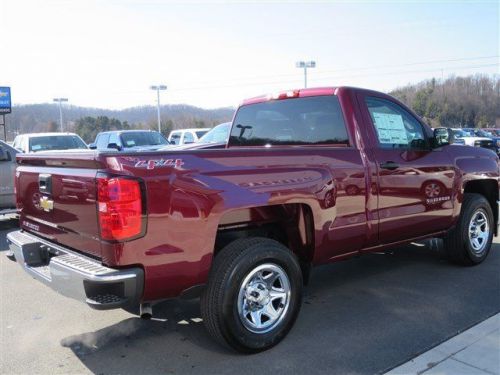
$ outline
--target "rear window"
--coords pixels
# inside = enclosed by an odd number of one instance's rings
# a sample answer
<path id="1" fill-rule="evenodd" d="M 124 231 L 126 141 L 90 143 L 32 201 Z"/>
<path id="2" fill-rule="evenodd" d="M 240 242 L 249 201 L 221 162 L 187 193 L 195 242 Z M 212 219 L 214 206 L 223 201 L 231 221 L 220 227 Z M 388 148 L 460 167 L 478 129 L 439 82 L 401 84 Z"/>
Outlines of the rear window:
<path id="1" fill-rule="evenodd" d="M 87 147 L 83 141 L 79 137 L 75 136 L 53 135 L 55 136 L 49 136 L 33 137 L 29 139 L 29 150 L 35 152 L 39 151 L 52 150 L 83 149 L 86 149 Z"/>
<path id="2" fill-rule="evenodd" d="M 157 132 L 127 132 L 121 134 L 122 143 L 125 148 L 129 148 L 139 146 L 150 146 L 161 145 L 168 144 L 166 140 L 162 135 Z"/>
<path id="3" fill-rule="evenodd" d="M 349 142 L 347 133 L 338 98 L 334 96 L 317 96 L 313 97 L 269 101 L 262 103 L 248 105 L 240 107 L 235 117 L 230 137 L 229 144 L 235 146 L 297 145 L 310 145 L 321 144 L 347 146 Z"/>

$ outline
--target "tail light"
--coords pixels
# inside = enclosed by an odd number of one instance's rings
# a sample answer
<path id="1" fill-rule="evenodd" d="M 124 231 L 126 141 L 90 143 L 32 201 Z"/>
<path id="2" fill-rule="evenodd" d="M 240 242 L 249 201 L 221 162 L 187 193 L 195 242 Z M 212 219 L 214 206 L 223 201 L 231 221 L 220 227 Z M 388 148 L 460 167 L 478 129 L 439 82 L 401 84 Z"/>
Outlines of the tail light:
<path id="1" fill-rule="evenodd" d="M 97 178 L 97 185 L 98 216 L 100 226 L 101 238 L 105 240 L 115 240 L 119 241 L 133 238 L 141 234 L 145 228 L 143 228 L 143 206 L 141 190 L 139 181 L 125 178 Z"/>

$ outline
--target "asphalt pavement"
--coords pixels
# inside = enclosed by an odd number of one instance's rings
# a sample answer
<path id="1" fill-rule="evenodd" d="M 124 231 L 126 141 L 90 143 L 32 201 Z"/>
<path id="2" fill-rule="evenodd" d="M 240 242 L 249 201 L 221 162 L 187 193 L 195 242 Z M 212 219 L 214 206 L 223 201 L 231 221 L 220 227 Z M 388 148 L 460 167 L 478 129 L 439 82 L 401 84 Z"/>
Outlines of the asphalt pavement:
<path id="1" fill-rule="evenodd" d="M 5 236 L 18 225 L 14 220 L 0 220 L 0 373 L 5 374 L 63 374 L 85 373 L 106 374 L 252 374 L 256 373 L 359 374 L 383 373 L 397 367 L 500 311 L 500 245 L 497 239 L 487 260 L 477 267 L 462 267 L 449 264 L 422 242 L 395 250 L 393 254 L 373 254 L 314 269 L 310 285 L 306 288 L 303 308 L 295 326 L 285 340 L 272 350 L 251 356 L 240 355 L 219 346 L 211 340 L 202 323 L 197 300 L 189 301 L 170 300 L 154 307 L 154 320 L 146 321 L 122 310 L 95 311 L 82 304 L 59 295 L 24 273 L 20 267 L 2 255 L 7 248 Z"/>

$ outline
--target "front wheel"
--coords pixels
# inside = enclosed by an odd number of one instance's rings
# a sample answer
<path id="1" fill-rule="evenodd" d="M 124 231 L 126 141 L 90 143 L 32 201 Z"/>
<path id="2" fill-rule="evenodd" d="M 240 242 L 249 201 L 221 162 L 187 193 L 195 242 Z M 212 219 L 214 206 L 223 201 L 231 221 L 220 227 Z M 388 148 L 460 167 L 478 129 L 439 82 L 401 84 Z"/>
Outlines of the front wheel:
<path id="1" fill-rule="evenodd" d="M 480 263 L 485 260 L 490 250 L 493 236 L 494 226 L 494 221 L 491 206 L 484 196 L 478 194 L 468 193 L 464 195 L 461 212 L 457 225 L 448 235 L 444 240 L 444 245 L 447 256 L 452 262 L 464 265 L 475 265 Z"/>
<path id="2" fill-rule="evenodd" d="M 280 342 L 292 327 L 300 310 L 302 290 L 302 276 L 299 262 L 293 253 L 277 241 L 261 238 L 249 238 L 236 240 L 223 249 L 215 258 L 207 286 L 201 300 L 201 311 L 208 330 L 217 340 L 240 352 L 253 353 L 268 349 Z"/>

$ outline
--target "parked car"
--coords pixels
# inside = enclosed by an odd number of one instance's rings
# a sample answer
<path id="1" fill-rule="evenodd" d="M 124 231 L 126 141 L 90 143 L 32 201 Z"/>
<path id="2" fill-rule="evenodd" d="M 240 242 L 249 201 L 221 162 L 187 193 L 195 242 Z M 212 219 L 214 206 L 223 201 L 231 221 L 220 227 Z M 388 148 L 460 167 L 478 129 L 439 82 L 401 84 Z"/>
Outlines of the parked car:
<path id="1" fill-rule="evenodd" d="M 15 192 L 14 185 L 14 177 L 16 165 L 16 155 L 19 151 L 10 146 L 4 142 L 0 140 L 0 215 L 10 213 L 16 212 Z"/>
<path id="2" fill-rule="evenodd" d="M 498 128 L 485 128 L 484 130 L 489 132 L 493 134 L 495 136 L 500 136 L 500 129 Z"/>
<path id="3" fill-rule="evenodd" d="M 152 316 L 152 302 L 176 297 L 191 298 L 201 296 L 201 314 L 208 331 L 218 341 L 241 352 L 252 353 L 268 349 L 281 341 L 292 328 L 301 307 L 303 285 L 310 276 L 312 266 L 341 260 L 430 237 L 441 237 L 448 260 L 466 266 L 478 265 L 487 258 L 499 221 L 499 157 L 487 149 L 449 144 L 448 129 L 431 130 L 413 111 L 391 96 L 379 92 L 348 87 L 294 90 L 245 100 L 237 110 L 225 148 L 202 150 L 163 150 L 151 152 L 109 152 L 58 154 L 27 154 L 19 156 L 16 182 L 21 229 L 6 236 L 17 261 L 29 274 L 59 292 L 101 310 L 137 306 L 143 317 Z M 77 186 L 79 194 L 71 193 Z"/>
<path id="4" fill-rule="evenodd" d="M 225 148 L 229 135 L 231 127 L 231 122 L 220 124 L 211 129 L 196 142 L 177 146 L 168 146 L 163 149 L 178 150 L 185 150 L 206 149 L 210 149 Z"/>
<path id="5" fill-rule="evenodd" d="M 476 135 L 473 130 L 467 129 L 456 128 L 452 128 L 453 134 L 454 132 L 455 139 L 459 140 L 463 140 L 464 144 L 468 146 L 485 148 L 494 151 L 496 154 L 497 150 L 496 145 L 491 138 L 487 137 L 481 136 Z"/>
<path id="6" fill-rule="evenodd" d="M 118 130 L 114 131 L 101 132 L 97 135 L 95 141 L 88 146 L 91 149 L 105 150 L 114 149 L 121 151 L 155 150 L 168 144 L 168 142 L 163 135 L 156 131 L 148 130 Z"/>
<path id="7" fill-rule="evenodd" d="M 86 149 L 88 148 L 84 141 L 76 134 L 72 133 L 32 133 L 30 134 L 24 134 L 16 136 L 13 143 L 13 147 L 24 153 L 28 153 L 44 151 L 63 150 L 71 150 Z"/>
<path id="8" fill-rule="evenodd" d="M 198 140 L 210 130 L 210 128 L 194 128 L 192 129 L 183 129 L 175 130 L 171 131 L 169 135 L 168 140 L 172 145 L 181 145 L 193 143 L 197 142 Z"/>
<path id="9" fill-rule="evenodd" d="M 493 142 L 493 148 L 498 155 L 500 152 L 500 136 L 498 135 L 493 131 L 488 130 L 484 129 L 474 129 L 474 134 L 479 137 L 483 137 L 491 139 Z"/>

